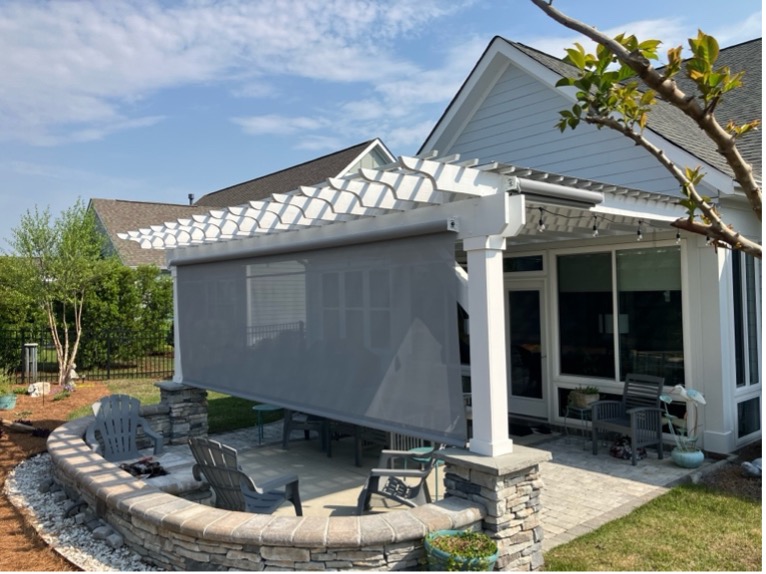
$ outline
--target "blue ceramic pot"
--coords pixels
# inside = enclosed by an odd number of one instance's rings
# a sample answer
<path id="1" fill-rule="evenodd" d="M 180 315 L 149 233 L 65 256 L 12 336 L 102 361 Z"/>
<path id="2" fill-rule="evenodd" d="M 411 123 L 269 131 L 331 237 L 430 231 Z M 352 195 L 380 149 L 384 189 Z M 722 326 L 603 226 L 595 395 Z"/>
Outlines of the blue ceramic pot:
<path id="1" fill-rule="evenodd" d="M 11 410 L 15 408 L 16 402 L 16 394 L 9 394 L 0 396 L 0 410 Z"/>
<path id="2" fill-rule="evenodd" d="M 671 457 L 675 464 L 683 468 L 691 468 L 689 469 L 697 468 L 704 462 L 704 453 L 700 450 L 688 451 L 684 451 L 674 448 L 671 453 Z"/>

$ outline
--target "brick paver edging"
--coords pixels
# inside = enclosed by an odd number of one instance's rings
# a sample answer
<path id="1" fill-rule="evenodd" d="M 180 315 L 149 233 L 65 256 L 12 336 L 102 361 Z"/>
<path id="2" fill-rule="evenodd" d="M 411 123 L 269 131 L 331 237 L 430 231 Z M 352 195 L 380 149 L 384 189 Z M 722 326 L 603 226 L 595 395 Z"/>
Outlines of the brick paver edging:
<path id="1" fill-rule="evenodd" d="M 53 431 L 47 444 L 54 470 L 54 477 L 72 498 L 80 497 L 98 517 L 107 522 L 124 537 L 125 544 L 138 553 L 148 562 L 169 570 L 262 570 L 270 567 L 294 570 L 390 570 L 413 569 L 423 557 L 422 540 L 429 531 L 444 529 L 461 529 L 480 526 L 486 514 L 485 505 L 459 497 L 452 497 L 413 509 L 358 517 L 293 517 L 262 515 L 216 509 L 165 493 L 145 481 L 133 477 L 91 450 L 83 440 L 84 431 L 93 417 L 84 417 L 66 423 Z"/>

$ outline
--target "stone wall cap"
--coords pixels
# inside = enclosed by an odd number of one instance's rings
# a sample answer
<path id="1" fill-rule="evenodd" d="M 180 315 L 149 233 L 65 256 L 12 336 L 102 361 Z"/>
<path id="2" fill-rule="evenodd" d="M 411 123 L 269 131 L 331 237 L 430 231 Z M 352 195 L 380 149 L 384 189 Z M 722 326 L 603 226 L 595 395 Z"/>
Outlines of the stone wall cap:
<path id="1" fill-rule="evenodd" d="M 161 389 L 169 391 L 178 391 L 186 389 L 198 388 L 196 387 L 192 387 L 183 383 L 172 381 L 166 380 L 154 382 L 155 386 Z"/>
<path id="2" fill-rule="evenodd" d="M 475 454 L 465 449 L 449 448 L 436 452 L 434 456 L 457 466 L 479 471 L 496 476 L 501 476 L 520 471 L 520 470 L 538 465 L 552 459 L 551 452 L 514 444 L 513 452 L 494 457 Z"/>

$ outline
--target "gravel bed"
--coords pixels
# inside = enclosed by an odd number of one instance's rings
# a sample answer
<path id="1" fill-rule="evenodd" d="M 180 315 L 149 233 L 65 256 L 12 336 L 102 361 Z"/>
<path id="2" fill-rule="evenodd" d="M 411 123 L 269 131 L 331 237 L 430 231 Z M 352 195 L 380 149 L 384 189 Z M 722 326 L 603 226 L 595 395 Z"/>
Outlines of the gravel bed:
<path id="1" fill-rule="evenodd" d="M 50 456 L 46 453 L 31 458 L 18 465 L 8 476 L 4 488 L 4 492 L 12 504 L 23 513 L 45 542 L 65 558 L 85 571 L 155 571 L 160 570 L 143 562 L 137 554 L 125 547 L 115 549 L 102 540 L 97 540 L 88 528 L 76 522 L 74 517 L 66 517 L 64 509 L 69 499 L 65 498 L 56 502 L 50 492 L 44 493 L 39 492 L 40 484 L 50 479 L 52 475 Z"/>

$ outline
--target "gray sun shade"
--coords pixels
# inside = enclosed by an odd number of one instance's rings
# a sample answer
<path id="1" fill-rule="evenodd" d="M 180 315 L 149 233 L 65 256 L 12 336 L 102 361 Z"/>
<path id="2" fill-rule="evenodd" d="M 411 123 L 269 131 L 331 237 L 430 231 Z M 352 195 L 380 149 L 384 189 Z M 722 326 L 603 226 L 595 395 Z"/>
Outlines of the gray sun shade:
<path id="1" fill-rule="evenodd" d="M 454 233 L 444 233 L 264 257 L 183 265 L 177 269 L 178 317 L 183 378 L 188 384 L 369 427 L 403 433 L 453 445 L 465 445 L 466 425 L 460 374 L 456 300 L 457 282 L 454 270 Z"/>

